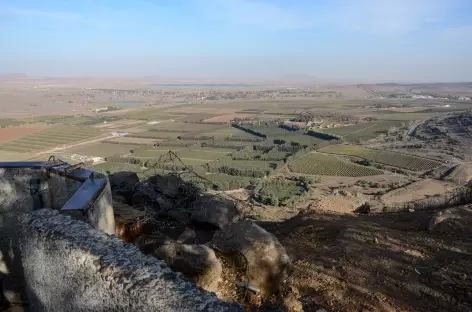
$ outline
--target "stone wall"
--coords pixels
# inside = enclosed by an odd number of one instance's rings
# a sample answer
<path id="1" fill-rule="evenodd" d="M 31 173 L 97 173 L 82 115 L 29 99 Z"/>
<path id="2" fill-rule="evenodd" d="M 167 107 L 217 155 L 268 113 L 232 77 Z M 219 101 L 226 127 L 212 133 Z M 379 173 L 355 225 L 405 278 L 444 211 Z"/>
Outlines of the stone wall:
<path id="1" fill-rule="evenodd" d="M 29 302 L 32 311 L 170 311 L 215 311 L 243 311 L 241 307 L 220 302 L 214 294 L 205 292 L 185 280 L 181 274 L 173 272 L 162 262 L 153 257 L 144 255 L 133 245 L 127 244 L 115 237 L 94 229 L 86 223 L 49 209 L 44 209 L 20 216 L 21 240 L 20 245 Z"/>

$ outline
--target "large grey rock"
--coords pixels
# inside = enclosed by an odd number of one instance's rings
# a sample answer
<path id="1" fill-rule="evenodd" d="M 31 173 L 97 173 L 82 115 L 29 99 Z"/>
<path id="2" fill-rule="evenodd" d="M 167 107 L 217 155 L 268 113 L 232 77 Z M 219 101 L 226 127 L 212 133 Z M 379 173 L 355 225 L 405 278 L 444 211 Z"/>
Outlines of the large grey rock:
<path id="1" fill-rule="evenodd" d="M 181 187 L 185 183 L 180 177 L 173 175 L 156 175 L 151 177 L 146 181 L 148 185 L 150 185 L 155 191 L 171 198 L 176 198 L 180 195 Z"/>
<path id="2" fill-rule="evenodd" d="M 117 196 L 122 197 L 127 204 L 131 204 L 132 197 L 135 192 L 135 190 L 140 184 L 139 179 L 136 173 L 123 171 L 124 172 L 119 172 L 111 174 L 108 177 L 113 195 L 113 196 Z"/>
<path id="3" fill-rule="evenodd" d="M 174 205 L 171 200 L 167 198 L 163 195 L 158 193 L 152 188 L 146 185 L 142 184 L 143 185 L 139 185 L 132 196 L 131 203 L 134 206 L 140 208 L 150 208 L 156 211 L 168 211 L 172 209 Z"/>
<path id="4" fill-rule="evenodd" d="M 273 234 L 268 232 L 251 221 L 247 220 L 243 220 L 229 225 L 225 228 L 216 232 L 212 242 L 215 249 L 231 255 L 239 265 L 246 267 L 246 275 L 247 281 L 250 285 L 259 289 L 263 295 L 268 295 L 278 291 L 283 280 L 291 271 L 292 266 L 291 261 L 284 248 Z"/>
<path id="5" fill-rule="evenodd" d="M 189 228 L 185 228 L 184 233 L 183 231 L 177 239 L 178 244 L 179 243 L 186 244 L 190 244 L 195 243 L 196 237 L 197 237 L 196 233 L 193 229 Z"/>
<path id="6" fill-rule="evenodd" d="M 221 229 L 234 222 L 238 220 L 240 213 L 235 203 L 229 200 L 214 196 L 206 195 L 197 199 L 193 204 L 191 208 L 191 221 L 197 222 L 199 223 L 210 224 L 220 229 Z"/>
<path id="7" fill-rule="evenodd" d="M 220 262 L 217 258 L 213 250 L 204 245 L 196 245 L 182 244 L 174 242 L 167 242 L 154 250 L 153 254 L 158 258 L 163 260 L 171 268 L 175 271 L 182 273 L 199 286 L 208 291 L 216 291 L 217 285 L 221 278 L 222 270 L 222 266 Z"/>
<path id="8" fill-rule="evenodd" d="M 139 179 L 136 173 L 132 172 L 122 171 L 124 172 L 119 172 L 111 174 L 107 177 L 109 177 L 110 184 L 113 191 L 120 191 L 127 192 L 132 191 L 133 188 L 139 183 Z"/>

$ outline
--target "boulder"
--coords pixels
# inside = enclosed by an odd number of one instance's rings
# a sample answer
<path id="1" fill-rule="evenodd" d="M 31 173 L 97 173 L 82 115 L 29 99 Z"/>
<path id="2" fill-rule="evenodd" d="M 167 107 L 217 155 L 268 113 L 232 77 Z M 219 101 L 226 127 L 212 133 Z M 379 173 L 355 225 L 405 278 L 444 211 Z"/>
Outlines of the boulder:
<path id="1" fill-rule="evenodd" d="M 125 202 L 129 204 L 131 203 L 131 198 L 133 194 L 135 189 L 139 184 L 139 179 L 136 173 L 123 171 L 124 172 L 119 172 L 112 174 L 108 176 L 110 182 L 110 186 L 114 196 L 120 196 L 120 202 L 124 198 Z"/>
<path id="2" fill-rule="evenodd" d="M 187 244 L 195 243 L 196 237 L 197 236 L 195 231 L 193 229 L 189 228 L 185 228 L 184 232 L 177 238 L 177 241 L 178 243 Z"/>
<path id="3" fill-rule="evenodd" d="M 122 188 L 126 189 L 134 187 L 135 185 L 139 183 L 139 179 L 136 173 L 132 172 L 122 171 L 124 172 L 119 172 L 111 174 L 108 176 L 110 183 L 110 185 L 113 191 L 118 190 Z"/>
<path id="4" fill-rule="evenodd" d="M 147 184 L 155 190 L 155 191 L 171 198 L 177 198 L 180 194 L 180 187 L 185 183 L 180 177 L 173 175 L 156 175 L 151 177 L 147 180 Z"/>
<path id="5" fill-rule="evenodd" d="M 132 196 L 131 200 L 131 204 L 136 207 L 145 208 L 150 208 L 155 211 L 167 211 L 172 209 L 174 205 L 169 199 L 155 191 L 151 187 L 141 184 L 136 189 Z"/>
<path id="6" fill-rule="evenodd" d="M 207 291 L 216 291 L 217 285 L 221 278 L 222 270 L 222 266 L 220 262 L 217 258 L 214 251 L 205 245 L 196 245 L 182 244 L 175 242 L 165 242 L 164 244 L 154 250 L 152 254 L 166 263 L 169 267 L 175 271 L 183 273 L 185 276 Z"/>
<path id="7" fill-rule="evenodd" d="M 429 232 L 447 233 L 462 232 L 466 230 L 465 222 L 463 220 L 463 214 L 467 211 L 460 208 L 451 208 L 441 211 L 435 213 L 430 220 L 428 228 Z"/>
<path id="8" fill-rule="evenodd" d="M 205 224 L 209 224 L 217 228 L 221 229 L 238 220 L 240 212 L 234 202 L 226 199 L 213 196 L 206 195 L 197 199 L 193 204 L 191 208 L 191 221 Z"/>
<path id="9" fill-rule="evenodd" d="M 246 271 L 247 284 L 260 290 L 263 295 L 269 295 L 275 293 L 279 290 L 281 283 L 288 275 L 292 269 L 291 261 L 284 248 L 273 234 L 268 232 L 251 221 L 247 220 L 243 220 L 229 225 L 223 229 L 216 232 L 213 239 L 212 244 L 217 250 L 228 254 L 234 259 L 236 264 L 245 267 Z"/>

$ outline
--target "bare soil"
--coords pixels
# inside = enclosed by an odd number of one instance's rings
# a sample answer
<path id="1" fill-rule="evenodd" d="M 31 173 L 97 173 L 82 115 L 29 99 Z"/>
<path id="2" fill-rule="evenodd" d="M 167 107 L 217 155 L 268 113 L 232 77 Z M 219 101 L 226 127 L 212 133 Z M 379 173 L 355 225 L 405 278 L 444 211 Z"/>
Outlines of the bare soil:
<path id="1" fill-rule="evenodd" d="M 35 124 L 31 125 L 28 125 L 12 126 L 0 129 L 0 143 L 8 142 L 26 135 L 41 131 L 43 129 L 47 127 L 47 125 L 45 124 Z"/>
<path id="2" fill-rule="evenodd" d="M 327 311 L 465 311 L 472 311 L 472 283 L 470 279 L 472 272 L 471 252 L 472 248 L 471 230 L 444 234 L 427 232 L 428 223 L 433 212 L 394 213 L 370 215 L 336 214 L 321 212 L 306 212 L 284 222 L 261 222 L 262 226 L 276 235 L 294 261 L 294 271 L 288 281 L 291 291 L 299 297 L 305 312 L 313 312 L 323 308 Z"/>
<path id="3" fill-rule="evenodd" d="M 428 196 L 444 196 L 448 192 L 453 190 L 455 186 L 449 183 L 444 182 L 436 180 L 429 179 L 425 179 L 413 183 L 405 187 L 394 190 L 382 196 L 381 199 L 383 202 L 390 206 L 400 206 L 404 203 L 411 201 L 421 200 Z"/>

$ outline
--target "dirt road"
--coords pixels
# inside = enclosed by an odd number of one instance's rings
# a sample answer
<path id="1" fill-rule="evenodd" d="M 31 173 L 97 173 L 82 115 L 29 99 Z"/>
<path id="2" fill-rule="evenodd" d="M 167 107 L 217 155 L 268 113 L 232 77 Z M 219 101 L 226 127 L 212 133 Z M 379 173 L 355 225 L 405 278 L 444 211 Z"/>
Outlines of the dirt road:
<path id="1" fill-rule="evenodd" d="M 70 144 L 59 147 L 57 147 L 36 153 L 34 157 L 35 158 L 42 155 L 47 154 L 52 154 L 63 150 L 80 146 L 98 142 L 105 140 L 115 138 L 120 136 L 118 134 L 114 134 L 106 137 L 102 137 L 90 140 L 78 142 L 79 143 Z"/>

